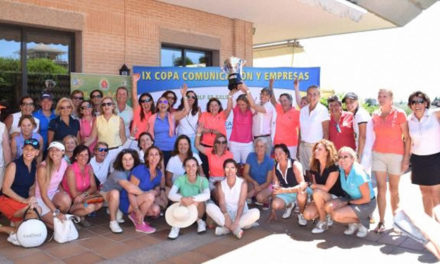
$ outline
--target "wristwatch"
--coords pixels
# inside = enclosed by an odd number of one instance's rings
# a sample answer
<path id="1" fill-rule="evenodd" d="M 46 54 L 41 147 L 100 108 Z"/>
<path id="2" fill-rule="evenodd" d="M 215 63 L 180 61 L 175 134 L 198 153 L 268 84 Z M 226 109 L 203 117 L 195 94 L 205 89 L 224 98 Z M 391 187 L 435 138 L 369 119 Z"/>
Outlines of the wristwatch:
<path id="1" fill-rule="evenodd" d="M 53 217 L 57 216 L 60 212 L 59 208 L 58 210 L 57 208 L 53 213 Z"/>

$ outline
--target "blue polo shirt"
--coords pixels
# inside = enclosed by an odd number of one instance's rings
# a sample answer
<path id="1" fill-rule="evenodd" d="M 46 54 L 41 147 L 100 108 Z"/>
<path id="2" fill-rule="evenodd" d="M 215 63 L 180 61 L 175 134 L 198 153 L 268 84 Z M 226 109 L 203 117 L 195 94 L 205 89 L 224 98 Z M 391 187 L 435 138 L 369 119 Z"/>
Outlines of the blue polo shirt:
<path id="1" fill-rule="evenodd" d="M 167 113 L 163 119 L 159 118 L 159 114 L 157 114 L 157 117 L 154 124 L 154 130 L 155 146 L 157 146 L 160 150 L 165 151 L 172 151 L 174 147 L 174 144 L 176 139 L 176 135 L 171 136 L 170 138 L 169 131 L 170 127 L 169 126 L 168 115 Z"/>
<path id="2" fill-rule="evenodd" d="M 45 116 L 42 110 L 41 109 L 33 113 L 33 117 L 39 119 L 40 123 L 40 130 L 39 134 L 42 136 L 44 144 L 44 151 L 47 147 L 48 134 L 49 122 L 53 119 L 57 117 L 52 109 L 51 114 L 48 118 L 46 115 Z"/>
<path id="3" fill-rule="evenodd" d="M 370 190 L 370 197 L 371 199 L 375 197 L 375 194 L 372 186 L 370 177 L 364 170 L 360 164 L 354 163 L 347 178 L 343 169 L 340 169 L 340 179 L 342 188 L 350 197 L 350 198 L 354 200 L 359 199 L 362 197 L 360 190 L 360 186 L 366 182 L 367 182 Z"/>
<path id="4" fill-rule="evenodd" d="M 259 183 L 260 185 L 265 183 L 267 179 L 267 173 L 273 169 L 274 167 L 274 161 L 267 155 L 265 155 L 263 162 L 259 163 L 258 162 L 257 153 L 253 152 L 248 155 L 246 162 L 250 167 L 249 171 L 250 177 Z"/>
<path id="5" fill-rule="evenodd" d="M 69 115 L 69 125 L 68 125 L 63 121 L 60 118 L 60 116 L 55 117 L 57 118 L 52 119 L 49 123 L 49 125 L 48 130 L 54 132 L 54 139 L 52 140 L 61 141 L 62 143 L 63 138 L 68 135 L 72 135 L 72 136 L 76 137 L 78 132 L 80 128 L 80 124 L 78 120 L 73 118 Z"/>

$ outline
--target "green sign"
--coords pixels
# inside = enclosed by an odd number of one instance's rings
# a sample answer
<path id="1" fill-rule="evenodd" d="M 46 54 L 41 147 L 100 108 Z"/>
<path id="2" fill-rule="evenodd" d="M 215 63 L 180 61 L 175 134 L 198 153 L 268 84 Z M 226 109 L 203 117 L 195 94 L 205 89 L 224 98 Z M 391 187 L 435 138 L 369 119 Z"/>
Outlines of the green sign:
<path id="1" fill-rule="evenodd" d="M 115 99 L 116 91 L 118 87 L 123 86 L 127 88 L 129 92 L 129 98 L 127 104 L 131 105 L 131 77 L 129 76 L 114 75 L 98 74 L 76 73 L 71 73 L 71 91 L 75 90 L 79 90 L 83 91 L 86 99 L 90 99 L 90 94 L 93 90 L 97 89 L 102 91 L 105 96 L 110 96 Z"/>

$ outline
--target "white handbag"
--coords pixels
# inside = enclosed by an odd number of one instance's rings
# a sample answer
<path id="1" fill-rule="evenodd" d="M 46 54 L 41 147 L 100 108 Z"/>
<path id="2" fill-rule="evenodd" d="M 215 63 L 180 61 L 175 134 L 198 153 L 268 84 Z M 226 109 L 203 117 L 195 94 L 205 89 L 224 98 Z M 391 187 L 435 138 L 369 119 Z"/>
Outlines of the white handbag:
<path id="1" fill-rule="evenodd" d="M 54 240 L 59 243 L 65 243 L 74 240 L 78 239 L 79 235 L 77 230 L 72 220 L 75 216 L 67 214 L 65 215 L 66 219 L 66 220 L 62 221 L 55 216 L 54 219 Z"/>
<path id="2" fill-rule="evenodd" d="M 45 242 L 47 235 L 47 229 L 38 212 L 35 208 L 28 207 L 24 213 L 24 219 L 22 223 L 18 227 L 16 232 L 17 238 L 18 243 L 22 246 L 26 248 L 37 247 L 41 245 Z M 27 219 L 28 215 L 28 210 L 34 210 L 38 218 L 37 219 L 31 218 L 33 219 Z"/>

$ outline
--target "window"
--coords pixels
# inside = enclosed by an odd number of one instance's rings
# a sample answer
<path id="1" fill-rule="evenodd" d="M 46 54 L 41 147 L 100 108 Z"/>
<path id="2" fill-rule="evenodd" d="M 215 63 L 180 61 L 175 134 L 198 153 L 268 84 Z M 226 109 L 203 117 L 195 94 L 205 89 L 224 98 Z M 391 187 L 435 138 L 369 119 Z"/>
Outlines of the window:
<path id="1" fill-rule="evenodd" d="M 191 67 L 201 67 L 212 66 L 212 51 L 200 50 L 193 49 L 189 48 L 176 47 L 170 46 L 162 46 L 161 51 L 161 66 L 168 66 Z"/>
<path id="2" fill-rule="evenodd" d="M 71 32 L 66 32 L 43 29 L 24 27 L 4 24 L 0 24 L 0 102 L 5 103 L 8 107 L 8 112 L 18 110 L 18 99 L 24 94 L 28 94 L 37 99 L 43 90 L 48 89 L 58 98 L 69 94 L 70 90 L 70 72 L 73 67 L 74 34 Z"/>

